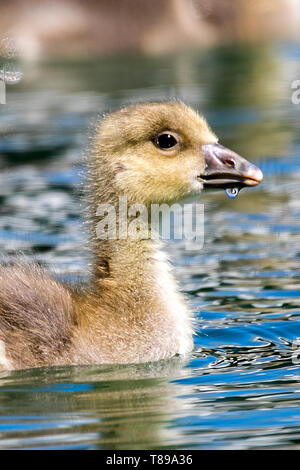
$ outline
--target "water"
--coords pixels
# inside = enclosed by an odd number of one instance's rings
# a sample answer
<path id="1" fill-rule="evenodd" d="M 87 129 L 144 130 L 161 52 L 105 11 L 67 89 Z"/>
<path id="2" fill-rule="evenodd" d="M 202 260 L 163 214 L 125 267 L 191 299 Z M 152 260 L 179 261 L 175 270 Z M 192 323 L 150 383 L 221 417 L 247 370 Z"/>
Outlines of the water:
<path id="1" fill-rule="evenodd" d="M 228 188 L 224 190 L 226 191 L 225 192 L 229 198 L 233 199 L 237 197 L 239 192 L 239 188 Z"/>
<path id="2" fill-rule="evenodd" d="M 260 187 L 242 190 L 237 198 L 229 200 L 224 191 L 206 193 L 200 198 L 205 205 L 205 243 L 203 249 L 187 251 L 184 243 L 171 242 L 167 249 L 174 263 L 176 275 L 194 310 L 197 322 L 194 353 L 184 362 L 178 358 L 153 364 L 133 366 L 91 366 L 46 368 L 0 373 L 0 448 L 71 449 L 271 449 L 297 449 L 300 443 L 300 357 L 297 340 L 300 336 L 300 106 L 291 103 L 291 82 L 300 77 L 299 44 L 283 44 L 219 48 L 158 57 L 116 56 L 94 60 L 20 64 L 24 79 L 16 86 L 7 87 L 7 105 L 0 107 L 0 245 L 1 261 L 8 262 L 17 250 L 35 259 L 60 277 L 72 281 L 84 279 L 87 260 L 85 245 L 86 235 L 81 224 L 80 181 L 83 157 L 90 125 L 101 114 L 133 101 L 178 97 L 203 112 L 222 143 L 256 164 L 263 170 L 265 178 Z"/>

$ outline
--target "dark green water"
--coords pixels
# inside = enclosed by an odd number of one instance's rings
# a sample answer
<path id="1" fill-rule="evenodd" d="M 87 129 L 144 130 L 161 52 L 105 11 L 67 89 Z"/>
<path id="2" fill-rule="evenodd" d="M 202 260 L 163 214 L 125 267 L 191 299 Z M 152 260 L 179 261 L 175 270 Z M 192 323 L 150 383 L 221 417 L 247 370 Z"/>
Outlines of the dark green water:
<path id="1" fill-rule="evenodd" d="M 205 243 L 202 249 L 187 252 L 183 243 L 171 242 L 167 248 L 182 288 L 187 294 L 197 319 L 198 335 L 195 339 L 195 351 L 184 364 L 177 357 L 170 361 L 138 366 L 47 368 L 0 373 L 0 448 L 140 449 L 159 448 L 217 449 L 300 448 L 300 372 L 297 339 L 300 335 L 300 106 L 291 102 L 291 82 L 300 78 L 300 44 L 277 44 L 272 46 L 232 47 L 191 52 L 160 57 L 119 56 L 82 61 L 22 64 L 24 76 L 21 84 L 7 88 L 7 104 L 0 107 L 0 257 L 6 263 L 18 249 L 62 277 L 72 280 L 85 278 L 86 252 L 84 245 L 86 239 L 82 225 L 79 182 L 89 125 L 101 114 L 134 101 L 177 97 L 204 113 L 222 143 L 259 165 L 266 177 L 258 188 L 242 191 L 237 199 L 230 200 L 223 191 L 203 194 L 201 199 L 205 206 Z"/>

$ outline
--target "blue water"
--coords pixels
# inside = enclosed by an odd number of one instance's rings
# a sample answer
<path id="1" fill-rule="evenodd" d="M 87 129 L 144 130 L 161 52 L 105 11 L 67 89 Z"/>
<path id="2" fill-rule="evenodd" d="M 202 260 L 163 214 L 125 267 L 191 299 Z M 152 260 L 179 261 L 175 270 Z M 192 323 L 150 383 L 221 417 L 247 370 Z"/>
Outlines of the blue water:
<path id="1" fill-rule="evenodd" d="M 297 449 L 300 442 L 300 321 L 300 106 L 291 102 L 291 82 L 300 78 L 300 44 L 283 44 L 227 47 L 155 57 L 138 55 L 118 56 L 69 62 L 62 61 L 21 65 L 24 76 L 21 84 L 7 88 L 7 105 L 0 108 L 0 255 L 3 263 L 11 261 L 16 251 L 35 259 L 61 279 L 84 281 L 87 261 L 86 236 L 82 223 L 80 195 L 83 157 L 92 123 L 103 113 L 134 101 L 178 97 L 204 113 L 221 142 L 257 164 L 264 173 L 264 182 L 255 189 L 245 189 L 232 201 L 223 191 L 203 194 L 201 200 L 205 206 L 205 246 L 188 252 L 184 243 L 173 241 L 166 248 L 173 262 L 176 276 L 194 311 L 196 320 L 195 351 L 184 362 L 179 358 L 147 365 L 58 367 L 0 373 L 0 448 L 71 449 L 271 449 Z"/>

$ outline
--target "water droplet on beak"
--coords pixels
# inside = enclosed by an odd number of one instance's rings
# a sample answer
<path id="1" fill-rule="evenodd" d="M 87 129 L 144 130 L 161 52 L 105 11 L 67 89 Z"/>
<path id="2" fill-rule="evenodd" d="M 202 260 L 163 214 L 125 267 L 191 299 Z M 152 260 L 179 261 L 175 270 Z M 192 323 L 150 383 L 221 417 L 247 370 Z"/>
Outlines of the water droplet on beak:
<path id="1" fill-rule="evenodd" d="M 233 198 L 237 197 L 237 196 L 239 192 L 239 188 L 228 188 L 225 190 L 225 194 L 226 193 L 228 197 L 233 199 Z"/>

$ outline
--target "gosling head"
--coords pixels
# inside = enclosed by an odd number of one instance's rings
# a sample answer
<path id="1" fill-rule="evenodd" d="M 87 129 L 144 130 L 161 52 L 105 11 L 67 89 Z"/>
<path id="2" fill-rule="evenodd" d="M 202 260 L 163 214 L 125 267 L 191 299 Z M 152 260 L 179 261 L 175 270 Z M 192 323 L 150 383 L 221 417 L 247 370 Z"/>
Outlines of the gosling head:
<path id="1" fill-rule="evenodd" d="M 103 185 L 105 177 L 109 179 L 108 183 L 118 195 L 125 195 L 131 202 L 148 205 L 152 203 L 170 203 L 189 197 L 198 195 L 203 189 L 254 186 L 262 180 L 262 174 L 260 170 L 235 153 L 219 144 L 217 138 L 208 125 L 205 119 L 192 109 L 181 102 L 162 102 L 142 103 L 129 106 L 107 116 L 101 123 L 94 146 L 92 167 L 97 170 L 94 177 L 99 178 L 99 184 Z"/>

